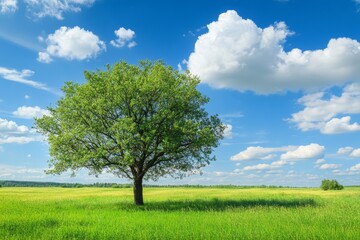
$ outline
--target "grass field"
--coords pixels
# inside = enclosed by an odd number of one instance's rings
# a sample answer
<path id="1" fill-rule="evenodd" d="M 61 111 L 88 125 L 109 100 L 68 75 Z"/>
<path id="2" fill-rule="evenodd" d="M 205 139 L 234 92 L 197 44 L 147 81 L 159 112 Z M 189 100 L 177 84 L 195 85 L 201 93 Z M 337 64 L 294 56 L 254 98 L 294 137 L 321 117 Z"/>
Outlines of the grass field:
<path id="1" fill-rule="evenodd" d="M 360 239 L 360 188 L 349 188 L 339 191 L 323 191 L 319 189 L 296 189 L 282 188 L 266 189 L 262 188 L 244 189 L 202 188 L 144 188 L 145 206 L 137 207 L 132 204 L 132 189 L 81 188 L 77 189 L 57 188 L 0 188 L 0 239 L 185 239 Z"/>

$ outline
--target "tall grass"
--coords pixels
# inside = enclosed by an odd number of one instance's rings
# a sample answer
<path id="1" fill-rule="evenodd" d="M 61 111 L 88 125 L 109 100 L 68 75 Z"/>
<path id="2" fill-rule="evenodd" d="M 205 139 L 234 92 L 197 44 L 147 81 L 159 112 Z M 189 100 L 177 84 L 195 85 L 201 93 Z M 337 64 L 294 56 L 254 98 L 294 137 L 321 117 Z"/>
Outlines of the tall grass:
<path id="1" fill-rule="evenodd" d="M 84 188 L 77 189 L 57 188 L 0 188 L 0 239 L 359 239 L 360 233 L 360 188 L 347 188 L 341 191 L 332 192 L 315 189 L 289 189 L 285 188 L 263 189 L 187 188 L 144 188 L 145 206 L 138 207 L 132 204 L 132 189 L 114 189 Z"/>

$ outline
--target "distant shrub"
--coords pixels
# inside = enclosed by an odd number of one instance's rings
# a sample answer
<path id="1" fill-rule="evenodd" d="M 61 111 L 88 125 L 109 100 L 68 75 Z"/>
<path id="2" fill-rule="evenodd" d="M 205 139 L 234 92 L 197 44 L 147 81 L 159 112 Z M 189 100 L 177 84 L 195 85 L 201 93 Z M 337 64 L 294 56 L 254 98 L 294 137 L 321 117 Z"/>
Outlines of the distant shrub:
<path id="1" fill-rule="evenodd" d="M 320 188 L 324 190 L 342 190 L 344 188 L 343 185 L 339 184 L 336 180 L 332 180 L 325 179 L 321 181 L 323 182 L 322 183 L 320 187 Z"/>

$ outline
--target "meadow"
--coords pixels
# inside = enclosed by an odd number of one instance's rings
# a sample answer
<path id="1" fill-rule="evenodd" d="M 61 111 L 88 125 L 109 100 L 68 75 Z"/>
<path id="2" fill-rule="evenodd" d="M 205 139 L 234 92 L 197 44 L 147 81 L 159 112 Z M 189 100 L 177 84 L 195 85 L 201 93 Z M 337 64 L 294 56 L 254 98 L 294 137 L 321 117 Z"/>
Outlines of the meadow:
<path id="1" fill-rule="evenodd" d="M 231 188 L 144 188 L 144 194 L 145 206 L 133 206 L 132 188 L 124 188 L 8 188 L 2 187 L 0 191 L 0 239 L 162 239 L 360 239 L 360 187 L 348 187 L 340 191 L 323 191 L 319 189 L 303 188 L 248 188 L 243 189 Z"/>

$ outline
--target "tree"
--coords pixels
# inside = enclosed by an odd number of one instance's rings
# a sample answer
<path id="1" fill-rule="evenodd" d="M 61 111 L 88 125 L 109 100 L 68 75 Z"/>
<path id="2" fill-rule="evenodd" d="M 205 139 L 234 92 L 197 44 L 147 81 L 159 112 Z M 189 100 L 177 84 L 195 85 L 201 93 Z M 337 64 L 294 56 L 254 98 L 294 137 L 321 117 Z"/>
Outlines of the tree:
<path id="1" fill-rule="evenodd" d="M 321 181 L 323 182 L 322 183 L 320 187 L 320 188 L 324 190 L 342 190 L 344 188 L 343 185 L 339 184 L 336 180 L 332 180 L 325 179 Z"/>
<path id="2" fill-rule="evenodd" d="M 142 186 L 143 180 L 157 180 L 162 176 L 182 177 L 195 172 L 216 159 L 211 154 L 214 148 L 217 147 L 224 131 L 224 127 L 217 115 L 211 116 L 205 111 L 204 106 L 209 100 L 196 89 L 199 83 L 199 79 L 188 72 L 181 73 L 160 62 L 141 61 L 137 67 L 122 61 L 112 66 L 107 65 L 106 71 L 85 72 L 86 83 L 82 84 L 67 82 L 63 88 L 64 95 L 57 103 L 56 107 L 49 108 L 51 115 L 36 119 L 35 128 L 46 137 L 50 147 L 50 156 L 49 165 L 51 169 L 46 172 L 55 175 L 71 169 L 74 175 L 76 170 L 83 168 L 89 169 L 90 174 L 98 175 L 104 171 L 133 180 L 134 198 L 135 205 L 143 205 L 143 195 Z"/>

